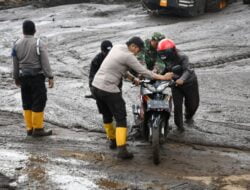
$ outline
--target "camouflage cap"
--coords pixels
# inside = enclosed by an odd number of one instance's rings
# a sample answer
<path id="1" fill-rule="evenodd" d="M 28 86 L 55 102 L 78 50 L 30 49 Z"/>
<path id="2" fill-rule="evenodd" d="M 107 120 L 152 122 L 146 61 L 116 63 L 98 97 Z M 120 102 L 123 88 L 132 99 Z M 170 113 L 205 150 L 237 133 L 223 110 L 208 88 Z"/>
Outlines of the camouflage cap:
<path id="1" fill-rule="evenodd" d="M 152 40 L 160 41 L 165 38 L 165 35 L 162 34 L 158 32 L 154 32 L 152 36 Z"/>

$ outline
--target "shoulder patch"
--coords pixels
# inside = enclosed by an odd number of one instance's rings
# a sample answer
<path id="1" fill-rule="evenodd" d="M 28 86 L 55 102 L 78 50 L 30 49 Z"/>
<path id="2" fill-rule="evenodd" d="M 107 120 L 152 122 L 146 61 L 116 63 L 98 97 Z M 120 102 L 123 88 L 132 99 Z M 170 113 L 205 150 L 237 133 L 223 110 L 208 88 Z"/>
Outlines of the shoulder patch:
<path id="1" fill-rule="evenodd" d="M 37 55 L 40 55 L 40 46 L 39 48 L 40 44 L 40 38 L 38 38 L 36 43 L 36 47 Z"/>
<path id="2" fill-rule="evenodd" d="M 11 52 L 11 56 L 14 57 L 16 57 L 17 56 L 16 49 L 15 50 L 16 43 L 19 39 L 15 40 L 13 43 L 13 47 Z"/>

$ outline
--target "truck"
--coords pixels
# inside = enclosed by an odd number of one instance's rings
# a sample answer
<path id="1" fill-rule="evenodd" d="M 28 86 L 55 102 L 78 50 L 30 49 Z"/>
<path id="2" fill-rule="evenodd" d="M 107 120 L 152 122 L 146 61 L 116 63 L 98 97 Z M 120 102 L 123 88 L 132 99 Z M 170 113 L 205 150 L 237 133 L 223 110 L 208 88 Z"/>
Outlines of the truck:
<path id="1" fill-rule="evenodd" d="M 206 12 L 215 12 L 224 9 L 228 4 L 233 2 L 235 0 L 141 0 L 141 2 L 142 6 L 146 9 L 148 13 L 153 14 L 172 14 L 180 16 L 196 16 L 204 14 Z M 247 1 L 249 0 L 244 0 Z"/>

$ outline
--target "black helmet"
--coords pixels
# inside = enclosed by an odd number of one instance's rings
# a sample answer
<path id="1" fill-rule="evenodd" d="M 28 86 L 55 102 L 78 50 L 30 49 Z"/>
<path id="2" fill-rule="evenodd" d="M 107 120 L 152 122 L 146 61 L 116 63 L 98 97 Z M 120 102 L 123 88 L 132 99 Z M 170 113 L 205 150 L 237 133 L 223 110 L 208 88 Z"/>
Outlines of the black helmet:
<path id="1" fill-rule="evenodd" d="M 105 53 L 107 53 L 111 50 L 113 46 L 111 42 L 108 40 L 106 40 L 102 42 L 101 45 L 101 51 Z"/>
<path id="2" fill-rule="evenodd" d="M 139 37 L 135 36 L 135 37 L 130 38 L 126 43 L 128 46 L 132 44 L 133 44 L 137 45 L 140 49 L 141 51 L 144 47 L 144 43 L 143 40 Z"/>

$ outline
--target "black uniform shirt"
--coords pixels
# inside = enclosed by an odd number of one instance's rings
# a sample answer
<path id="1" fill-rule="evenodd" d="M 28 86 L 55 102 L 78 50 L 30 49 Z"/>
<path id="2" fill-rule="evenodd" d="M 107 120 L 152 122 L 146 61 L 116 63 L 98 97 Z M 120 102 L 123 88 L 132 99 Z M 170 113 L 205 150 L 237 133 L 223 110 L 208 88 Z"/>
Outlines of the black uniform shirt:
<path id="1" fill-rule="evenodd" d="M 94 78 L 94 77 L 101 65 L 106 56 L 104 53 L 101 52 L 97 54 L 92 61 L 90 66 L 89 81 L 89 87 L 93 86 L 92 85 L 92 82 Z"/>

